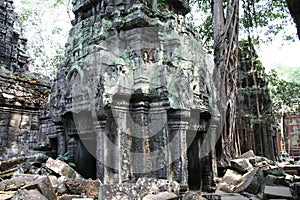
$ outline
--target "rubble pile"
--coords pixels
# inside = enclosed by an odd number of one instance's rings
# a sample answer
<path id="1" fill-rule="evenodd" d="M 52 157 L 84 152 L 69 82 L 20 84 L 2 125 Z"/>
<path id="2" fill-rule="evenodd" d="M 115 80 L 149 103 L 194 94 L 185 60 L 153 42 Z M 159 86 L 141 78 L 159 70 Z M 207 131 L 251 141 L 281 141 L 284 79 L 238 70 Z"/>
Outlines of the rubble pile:
<path id="1" fill-rule="evenodd" d="M 42 154 L 38 154 L 34 156 L 14 158 L 0 162 L 0 200 L 57 200 L 67 200 L 84 199 L 88 200 L 99 199 L 108 200 L 119 199 L 141 199 L 146 200 L 161 199 L 178 199 L 180 190 L 180 185 L 176 182 L 161 179 L 147 178 L 140 178 L 134 183 L 124 183 L 111 185 L 107 184 L 103 184 L 98 180 L 85 179 L 66 163 L 62 161 L 52 159 Z"/>
<path id="2" fill-rule="evenodd" d="M 163 179 L 147 178 L 139 178 L 135 181 L 127 182 L 116 184 L 102 184 L 100 180 L 85 179 L 66 163 L 62 161 L 50 158 L 42 154 L 38 154 L 34 156 L 15 158 L 0 162 L 0 200 L 28 200 L 32 199 L 63 200 L 73 200 L 80 199 L 91 200 L 95 199 L 104 200 L 153 200 L 157 199 L 162 200 L 178 199 L 183 200 L 236 200 L 279 199 L 291 200 L 289 199 L 299 199 L 300 185 L 300 176 L 287 174 L 279 164 L 264 157 L 254 155 L 253 151 L 250 151 L 237 158 L 230 161 L 230 165 L 226 170 L 224 176 L 218 180 L 214 193 L 206 193 L 199 191 L 192 191 L 182 194 L 182 187 L 176 182 Z"/>
<path id="3" fill-rule="evenodd" d="M 254 200 L 259 199 L 296 199 L 297 195 L 295 189 L 295 185 L 299 184 L 299 178 L 296 174 L 294 176 L 287 174 L 279 164 L 264 157 L 256 156 L 252 151 L 248 151 L 239 157 L 230 161 L 230 167 L 226 170 L 225 174 L 219 181 L 216 187 L 215 195 L 218 195 L 225 198 L 226 195 L 230 199 L 250 199 Z M 232 196 L 229 195 L 236 195 Z"/>
<path id="4" fill-rule="evenodd" d="M 30 157 L 20 157 L 0 162 L 0 200 L 10 200 L 8 199 L 17 200 L 34 200 L 38 199 L 43 200 L 69 200 L 77 198 L 89 198 L 94 199 L 98 198 L 98 193 L 101 182 L 98 180 L 86 180 L 65 162 L 59 160 L 55 160 L 42 154 L 38 154 Z"/>

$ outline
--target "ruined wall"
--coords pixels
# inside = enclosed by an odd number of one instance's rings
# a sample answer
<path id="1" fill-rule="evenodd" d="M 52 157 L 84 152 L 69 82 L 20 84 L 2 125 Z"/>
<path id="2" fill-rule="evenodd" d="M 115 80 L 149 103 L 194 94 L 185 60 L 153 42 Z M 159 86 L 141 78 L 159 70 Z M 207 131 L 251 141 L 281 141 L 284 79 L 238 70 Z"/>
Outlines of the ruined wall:
<path id="1" fill-rule="evenodd" d="M 26 39 L 19 38 L 19 33 L 14 29 L 15 15 L 13 8 L 13 1 L 9 0 L 0 1 L 0 142 L 1 158 L 28 154 L 36 146 L 43 143 L 46 139 L 45 135 L 40 134 L 40 125 L 45 123 L 40 121 L 40 112 L 46 108 L 47 98 L 50 92 L 50 84 L 45 77 L 38 76 L 37 74 L 31 74 L 27 71 L 28 69 L 29 58 L 26 53 Z M 34 78 L 29 78 L 30 76 Z"/>
<path id="2" fill-rule="evenodd" d="M 207 156 L 205 146 L 210 146 L 205 138 L 209 123 L 210 115 L 208 105 L 209 88 L 207 82 L 207 66 L 201 44 L 197 39 L 197 33 L 188 25 L 184 16 L 189 10 L 188 1 L 167 1 L 162 5 L 156 1 L 122 0 L 108 1 L 104 0 L 78 1 L 73 1 L 75 17 L 68 42 L 66 53 L 66 59 L 58 71 L 52 90 L 51 101 L 51 115 L 58 131 L 56 135 L 58 150 L 61 154 L 67 151 L 72 155 L 71 160 L 76 163 L 76 168 L 79 172 L 86 173 L 88 167 L 91 173 L 94 169 L 94 174 L 82 174 L 92 177 L 96 175 L 105 183 L 120 183 L 126 181 L 133 181 L 143 176 L 163 178 L 179 181 L 182 185 L 194 182 L 195 187 L 199 189 L 202 178 L 209 181 L 202 185 L 209 186 L 210 172 L 206 169 L 210 167 L 209 159 L 204 162 L 203 158 Z M 201 146 L 202 142 L 206 144 Z"/>
<path id="3" fill-rule="evenodd" d="M 0 3 L 0 66 L 2 70 L 6 70 L 10 71 L 14 73 L 21 73 L 28 70 L 29 57 L 26 53 L 26 46 L 27 40 L 21 37 L 18 32 L 14 28 L 15 18 L 16 18 L 13 7 L 13 0 L 2 0 Z"/>
<path id="4" fill-rule="evenodd" d="M 254 150 L 256 155 L 268 157 L 270 159 L 275 159 L 278 154 L 277 149 L 277 126 L 276 119 L 272 114 L 272 104 L 269 93 L 268 84 L 264 79 L 263 74 L 264 74 L 264 70 L 252 45 L 245 41 L 240 43 L 238 78 L 238 94 L 237 123 L 241 152 L 243 153 L 249 150 Z"/>
<path id="5" fill-rule="evenodd" d="M 36 146 L 47 139 L 39 135 L 40 118 L 39 120 L 40 111 L 46 105 L 47 97 L 50 92 L 49 84 L 42 83 L 37 81 L 24 78 L 14 75 L 0 72 L 0 146 L 2 155 L 13 156 L 28 154 L 28 151 L 32 150 L 34 146 Z"/>

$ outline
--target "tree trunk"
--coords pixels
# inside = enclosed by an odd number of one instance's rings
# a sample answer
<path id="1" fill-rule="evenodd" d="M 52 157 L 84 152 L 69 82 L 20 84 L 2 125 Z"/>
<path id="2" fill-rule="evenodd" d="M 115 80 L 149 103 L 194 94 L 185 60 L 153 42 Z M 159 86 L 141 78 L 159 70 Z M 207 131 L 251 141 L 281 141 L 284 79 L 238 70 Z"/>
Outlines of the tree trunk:
<path id="1" fill-rule="evenodd" d="M 213 171 L 216 172 L 216 159 L 228 160 L 240 153 L 236 147 L 238 142 L 238 137 L 235 136 L 235 112 L 236 92 L 237 94 L 236 86 L 238 55 L 238 30 L 239 0 L 227 0 L 227 9 L 226 20 L 224 17 L 224 12 L 222 0 L 213 0 L 214 45 L 214 56 L 215 68 L 213 74 L 213 80 L 212 109 L 212 118 L 211 125 L 209 129 L 209 134 L 212 134 L 212 145 L 221 137 L 222 143 L 222 153 L 221 158 L 216 158 L 215 152 L 213 152 Z"/>

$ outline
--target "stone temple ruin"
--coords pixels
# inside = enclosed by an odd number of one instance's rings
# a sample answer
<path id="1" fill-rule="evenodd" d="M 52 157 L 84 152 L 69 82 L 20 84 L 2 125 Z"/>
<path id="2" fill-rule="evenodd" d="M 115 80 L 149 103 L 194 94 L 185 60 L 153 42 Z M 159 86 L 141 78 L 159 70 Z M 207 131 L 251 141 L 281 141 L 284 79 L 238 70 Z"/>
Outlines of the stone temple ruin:
<path id="1" fill-rule="evenodd" d="M 188 0 L 73 0 L 73 9 L 75 17 L 66 48 L 65 59 L 58 70 L 51 92 L 49 84 L 36 78 L 29 78 L 28 67 L 29 59 L 26 53 L 26 39 L 22 39 L 13 26 L 15 19 L 11 0 L 5 0 L 0 3 L 0 118 L 0 149 L 7 157 L 27 155 L 34 150 L 45 151 L 53 157 L 69 153 L 68 161 L 76 164 L 75 169 L 85 178 L 100 179 L 105 187 L 109 184 L 115 185 L 114 191 L 119 189 L 118 183 L 137 183 L 140 177 L 164 179 L 169 183 L 176 181 L 185 189 L 207 191 L 213 183 L 213 156 L 210 149 L 214 144 L 210 144 L 208 130 L 212 114 L 209 105 L 211 98 L 212 65 L 207 63 L 197 33 L 184 17 L 189 11 Z M 252 103 L 258 100 L 261 104 L 255 106 L 260 111 L 270 107 L 270 97 L 262 95 L 258 98 L 258 94 L 268 93 L 267 83 L 260 79 L 260 74 L 250 74 L 252 67 L 248 64 L 247 45 L 240 53 L 239 75 L 238 80 L 239 104 L 237 108 L 239 147 L 241 154 L 253 148 L 256 155 L 274 159 L 276 155 L 276 130 L 272 130 L 267 124 L 273 123 L 271 114 L 262 122 Z M 254 79 L 258 80 L 258 89 L 249 94 L 248 90 L 254 86 Z M 223 150 L 216 144 L 217 161 Z M 263 144 L 262 139 L 267 142 Z"/>
<path id="2" fill-rule="evenodd" d="M 18 31 L 14 28 L 15 16 L 12 1 L 8 0 L 0 1 L 0 87 L 0 146 L 1 156 L 12 156 L 30 154 L 34 148 L 46 140 L 46 135 L 40 134 L 40 126 L 44 126 L 41 117 L 41 111 L 45 109 L 47 101 L 47 97 L 50 93 L 50 85 L 48 82 L 30 78 L 25 78 L 25 73 L 29 76 L 28 69 L 29 58 L 26 52 L 26 46 L 27 40 L 21 37 Z"/>
<path id="3" fill-rule="evenodd" d="M 86 177 L 99 178 L 105 183 L 117 183 L 136 180 L 140 177 L 155 177 L 178 181 L 182 185 L 189 184 L 199 189 L 202 181 L 210 181 L 211 177 L 209 172 L 210 158 L 199 155 L 201 143 L 204 138 L 209 125 L 210 115 L 208 104 L 209 89 L 206 82 L 208 66 L 200 43 L 197 39 L 197 34 L 186 22 L 184 17 L 189 11 L 188 0 L 165 1 L 164 5 L 153 1 L 124 0 L 106 1 L 88 1 L 76 0 L 74 4 L 73 11 L 75 15 L 66 50 L 66 59 L 60 68 L 53 86 L 50 103 L 51 107 L 51 115 L 56 127 L 57 134 L 49 136 L 51 141 L 58 143 L 57 149 L 60 154 L 66 152 L 70 153 L 78 171 Z"/>

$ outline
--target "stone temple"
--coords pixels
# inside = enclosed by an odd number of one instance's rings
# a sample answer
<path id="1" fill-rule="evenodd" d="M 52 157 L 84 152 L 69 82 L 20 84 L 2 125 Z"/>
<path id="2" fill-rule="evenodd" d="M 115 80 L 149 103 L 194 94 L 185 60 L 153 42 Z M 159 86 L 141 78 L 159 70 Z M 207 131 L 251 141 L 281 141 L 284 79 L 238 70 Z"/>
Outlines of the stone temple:
<path id="1" fill-rule="evenodd" d="M 161 178 L 177 181 L 182 185 L 188 185 L 192 188 L 198 189 L 203 185 L 210 186 L 211 176 L 211 159 L 208 153 L 210 145 L 204 143 L 210 120 L 210 113 L 208 105 L 210 90 L 207 80 L 209 68 L 197 34 L 187 22 L 185 16 L 189 11 L 188 0 L 73 0 L 73 10 L 75 17 L 67 45 L 66 58 L 60 67 L 52 87 L 50 102 L 50 107 L 51 116 L 57 131 L 47 136 L 60 155 L 68 151 L 76 165 L 76 170 L 87 178 L 98 178 L 106 184 L 111 184 L 136 181 L 140 177 L 148 177 Z"/>

